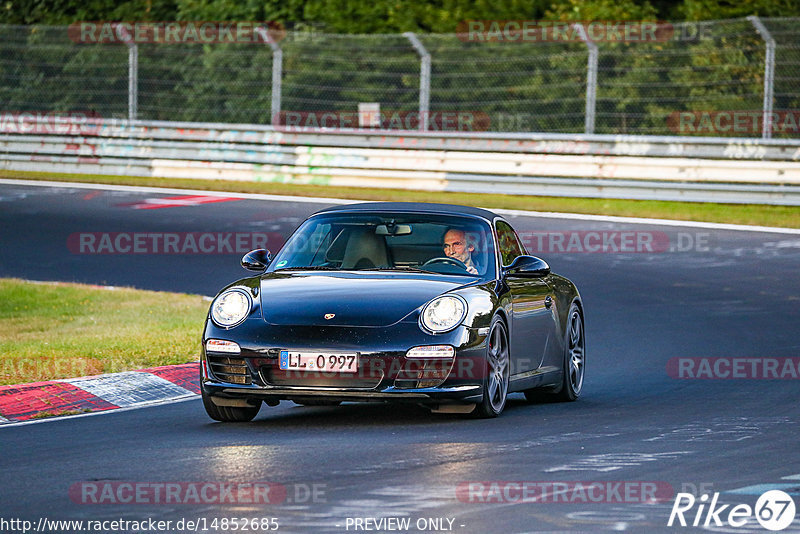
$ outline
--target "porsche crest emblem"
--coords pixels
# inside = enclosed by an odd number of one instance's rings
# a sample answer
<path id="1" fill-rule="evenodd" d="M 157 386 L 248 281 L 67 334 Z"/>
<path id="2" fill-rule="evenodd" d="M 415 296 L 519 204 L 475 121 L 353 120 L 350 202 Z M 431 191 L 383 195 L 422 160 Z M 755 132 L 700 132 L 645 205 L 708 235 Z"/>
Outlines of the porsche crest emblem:
<path id="1" fill-rule="evenodd" d="M 324 319 L 329 320 L 334 318 L 335 316 L 335 314 L 333 313 L 329 313 L 324 315 Z"/>

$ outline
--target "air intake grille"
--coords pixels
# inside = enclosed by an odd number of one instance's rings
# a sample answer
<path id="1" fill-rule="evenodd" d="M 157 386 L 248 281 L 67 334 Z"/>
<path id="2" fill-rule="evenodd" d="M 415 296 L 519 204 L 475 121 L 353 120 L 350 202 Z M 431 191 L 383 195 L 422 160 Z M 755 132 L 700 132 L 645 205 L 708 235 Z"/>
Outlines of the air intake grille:
<path id="1" fill-rule="evenodd" d="M 226 356 L 214 355 L 207 355 L 207 359 L 209 364 L 211 373 L 220 381 L 236 384 L 247 385 L 251 385 L 251 377 L 249 369 L 244 359 Z"/>
<path id="2" fill-rule="evenodd" d="M 454 359 L 449 359 L 425 360 L 407 360 L 402 368 L 396 376 L 394 384 L 397 389 L 408 389 L 437 387 L 448 377 L 453 365 Z"/>

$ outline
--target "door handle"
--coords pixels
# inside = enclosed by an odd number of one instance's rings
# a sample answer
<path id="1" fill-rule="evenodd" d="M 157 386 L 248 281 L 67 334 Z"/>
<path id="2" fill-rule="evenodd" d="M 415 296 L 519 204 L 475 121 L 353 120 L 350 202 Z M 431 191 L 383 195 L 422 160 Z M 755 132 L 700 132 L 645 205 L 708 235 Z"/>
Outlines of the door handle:
<path id="1" fill-rule="evenodd" d="M 553 300 L 551 296 L 547 296 L 545 299 L 545 305 L 548 309 L 552 306 Z"/>

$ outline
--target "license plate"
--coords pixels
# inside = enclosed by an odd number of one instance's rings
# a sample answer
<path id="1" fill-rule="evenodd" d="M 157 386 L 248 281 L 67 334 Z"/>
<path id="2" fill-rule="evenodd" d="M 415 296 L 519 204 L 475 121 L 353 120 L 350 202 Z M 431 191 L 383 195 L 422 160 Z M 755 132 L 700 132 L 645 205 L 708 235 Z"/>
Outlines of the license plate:
<path id="1" fill-rule="evenodd" d="M 280 353 L 279 368 L 283 370 L 296 370 L 303 371 L 326 372 L 356 373 L 358 369 L 358 357 L 357 353 L 306 352 L 282 350 Z"/>

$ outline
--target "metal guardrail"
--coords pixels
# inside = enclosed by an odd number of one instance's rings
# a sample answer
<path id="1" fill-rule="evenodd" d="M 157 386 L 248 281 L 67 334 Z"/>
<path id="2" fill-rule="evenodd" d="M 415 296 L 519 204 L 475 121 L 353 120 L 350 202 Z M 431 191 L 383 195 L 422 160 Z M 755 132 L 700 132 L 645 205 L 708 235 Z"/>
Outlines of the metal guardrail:
<path id="1" fill-rule="evenodd" d="M 22 134 L 7 122 L 0 129 L 0 168 L 10 170 L 326 184 L 342 186 L 385 187 L 426 190 L 537 195 L 800 205 L 800 140 L 783 140 L 547 134 L 464 133 L 277 129 L 269 126 L 192 123 L 91 121 L 87 119 L 44 131 L 40 128 Z"/>
<path id="2" fill-rule="evenodd" d="M 452 150 L 590 155 L 618 155 L 726 159 L 800 161 L 800 140 L 715 137 L 597 135 L 571 134 L 467 132 L 427 132 L 365 129 L 345 130 L 306 129 L 249 124 L 192 123 L 165 121 L 94 121 L 87 119 L 83 125 L 78 125 L 72 130 L 76 135 L 113 138 L 248 143 L 281 145 Z M 17 133 L 0 128 L 0 133 Z"/>

